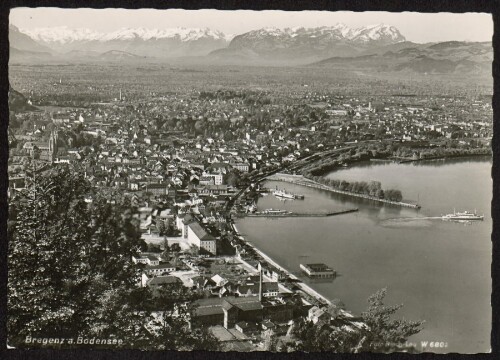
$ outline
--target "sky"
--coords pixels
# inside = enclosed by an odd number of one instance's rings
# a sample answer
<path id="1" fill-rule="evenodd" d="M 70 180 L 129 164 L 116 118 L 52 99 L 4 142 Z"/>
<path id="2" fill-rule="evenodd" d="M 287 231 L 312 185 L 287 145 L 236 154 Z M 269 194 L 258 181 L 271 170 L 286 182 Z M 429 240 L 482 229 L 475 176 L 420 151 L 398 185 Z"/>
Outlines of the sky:
<path id="1" fill-rule="evenodd" d="M 240 10 L 233 11 L 219 10 L 193 10 L 171 9 L 167 10 L 145 9 L 134 10 L 128 9 L 94 9 L 24 8 L 15 8 L 10 11 L 10 23 L 22 29 L 31 29 L 41 27 L 66 26 L 70 28 L 86 28 L 101 32 L 110 32 L 123 28 L 135 28 L 140 27 L 160 29 L 179 27 L 209 28 L 235 35 L 266 27 L 278 27 L 276 28 L 331 26 L 341 22 L 352 28 L 381 23 L 394 26 L 410 41 L 419 43 L 456 40 L 461 41 L 491 41 L 493 34 L 493 22 L 491 14 L 479 13 L 466 13 L 462 14 L 444 13 L 431 14 L 406 12 L 400 13 L 378 12 L 370 12 L 288 11 L 262 11 Z"/>

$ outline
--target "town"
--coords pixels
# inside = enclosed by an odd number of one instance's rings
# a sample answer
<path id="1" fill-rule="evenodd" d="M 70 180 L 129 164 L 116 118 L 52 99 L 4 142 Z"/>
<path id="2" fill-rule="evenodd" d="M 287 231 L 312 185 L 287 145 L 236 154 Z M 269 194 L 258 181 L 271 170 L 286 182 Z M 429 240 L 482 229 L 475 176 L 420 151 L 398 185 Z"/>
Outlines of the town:
<path id="1" fill-rule="evenodd" d="M 299 91 L 286 94 L 282 92 L 231 89 L 152 92 L 142 95 L 129 93 L 126 85 L 115 89 L 115 93 L 97 101 L 76 92 L 83 85 L 72 78 L 52 77 L 43 89 L 28 89 L 28 84 L 14 72 L 11 108 L 9 131 L 9 200 L 14 208 L 18 195 L 25 187 L 27 174 L 42 173 L 50 168 L 67 167 L 73 172 L 82 174 L 95 188 L 86 195 L 85 202 L 92 205 L 94 191 L 103 194 L 110 205 L 119 197 L 127 197 L 136 209 L 144 248 L 129 260 L 138 269 L 137 286 L 155 290 L 174 284 L 192 289 L 201 295 L 191 304 L 190 322 L 208 326 L 225 350 L 249 351 L 270 349 L 271 338 L 292 339 L 294 326 L 300 319 L 347 330 L 364 326 L 362 320 L 319 294 L 246 241 L 234 224 L 234 219 L 245 214 L 258 197 L 265 177 L 278 173 L 316 178 L 325 172 L 360 161 L 378 160 L 395 161 L 417 161 L 421 159 L 489 154 L 492 131 L 491 96 L 442 96 L 397 94 L 384 96 L 344 95 L 336 91 L 310 91 L 306 85 Z M 65 99 L 61 97 L 61 88 L 72 89 Z M 310 264 L 310 268 L 321 268 L 322 264 Z M 150 331 L 155 331 L 155 325 L 146 324 Z"/>

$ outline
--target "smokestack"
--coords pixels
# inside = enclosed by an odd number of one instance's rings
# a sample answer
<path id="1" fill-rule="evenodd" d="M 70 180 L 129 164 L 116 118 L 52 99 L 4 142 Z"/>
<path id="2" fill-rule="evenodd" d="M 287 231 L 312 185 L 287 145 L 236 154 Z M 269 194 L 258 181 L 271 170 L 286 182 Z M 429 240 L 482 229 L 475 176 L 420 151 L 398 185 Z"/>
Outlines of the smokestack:
<path id="1" fill-rule="evenodd" d="M 263 277 L 262 268 L 260 264 L 259 262 L 259 265 L 259 297 L 259 301 L 262 302 L 263 294 Z"/>

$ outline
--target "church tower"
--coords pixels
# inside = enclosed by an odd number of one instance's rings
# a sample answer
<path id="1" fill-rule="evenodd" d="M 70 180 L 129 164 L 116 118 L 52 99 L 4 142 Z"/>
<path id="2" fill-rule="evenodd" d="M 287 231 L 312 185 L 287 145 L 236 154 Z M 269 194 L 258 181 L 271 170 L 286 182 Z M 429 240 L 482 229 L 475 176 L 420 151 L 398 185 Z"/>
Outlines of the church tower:
<path id="1" fill-rule="evenodd" d="M 58 134 L 57 130 L 53 130 L 51 133 L 49 140 L 49 159 L 53 162 L 55 158 L 57 153 L 58 148 L 57 144 L 58 140 Z"/>

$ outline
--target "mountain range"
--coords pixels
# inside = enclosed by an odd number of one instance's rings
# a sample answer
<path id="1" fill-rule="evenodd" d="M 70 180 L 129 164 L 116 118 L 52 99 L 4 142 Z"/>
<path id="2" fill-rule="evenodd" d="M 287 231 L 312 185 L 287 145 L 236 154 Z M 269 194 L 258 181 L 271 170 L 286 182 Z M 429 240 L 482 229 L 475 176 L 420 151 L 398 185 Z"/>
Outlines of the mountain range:
<path id="1" fill-rule="evenodd" d="M 312 28 L 263 28 L 234 36 L 206 28 L 179 28 L 165 29 L 127 28 L 108 33 L 97 32 L 89 29 L 70 29 L 66 27 L 41 28 L 25 30 L 9 25 L 10 61 L 18 62 L 61 61 L 115 61 L 126 62 L 149 61 L 177 61 L 208 64 L 285 65 L 310 65 L 324 67 L 360 67 L 386 71 L 443 72 L 467 71 L 476 72 L 491 69 L 492 53 L 491 43 L 452 42 L 419 44 L 407 41 L 396 27 L 382 24 L 362 27 L 354 29 L 342 24 Z"/>
<path id="2" fill-rule="evenodd" d="M 231 38 L 218 31 L 214 31 L 207 28 L 203 29 L 195 28 L 188 29 L 184 28 L 165 29 L 164 30 L 139 28 L 133 29 L 122 29 L 109 33 L 102 33 L 87 29 L 70 29 L 66 27 L 40 28 L 28 30 L 20 30 L 11 25 L 11 32 L 23 34 L 44 48 L 49 49 L 60 57 L 75 50 L 84 53 L 89 53 L 93 52 L 104 53 L 111 51 L 122 51 L 143 57 L 151 57 L 164 58 L 184 56 L 203 56 L 216 49 L 226 47 Z M 11 41 L 11 46 L 18 48 L 16 43 Z"/>
<path id="3" fill-rule="evenodd" d="M 351 57 L 332 57 L 309 65 L 317 67 L 359 70 L 365 69 L 372 71 L 409 71 L 419 73 L 476 73 L 491 72 L 493 57 L 493 51 L 491 42 L 468 42 L 451 41 L 433 44 L 418 44 L 410 42 L 405 42 L 387 46 L 367 52 L 359 56 Z"/>
<path id="4" fill-rule="evenodd" d="M 266 59 L 270 61 L 287 60 L 298 62 L 309 62 L 334 56 L 354 56 L 372 48 L 406 41 L 405 37 L 395 27 L 382 24 L 352 29 L 343 24 L 338 24 L 330 27 L 280 29 L 268 28 L 252 31 L 234 37 L 227 48 L 214 51 L 209 55 L 217 57 L 240 57 L 242 53 L 252 54 L 250 56 Z"/>

